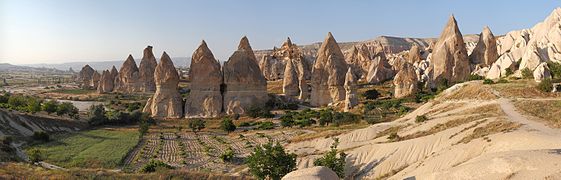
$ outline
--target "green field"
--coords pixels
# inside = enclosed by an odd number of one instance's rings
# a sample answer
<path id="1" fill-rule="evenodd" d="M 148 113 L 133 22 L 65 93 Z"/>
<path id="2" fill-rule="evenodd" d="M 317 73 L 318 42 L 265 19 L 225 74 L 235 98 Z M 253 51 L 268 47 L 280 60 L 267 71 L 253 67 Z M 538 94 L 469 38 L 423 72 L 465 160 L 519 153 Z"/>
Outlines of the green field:
<path id="1" fill-rule="evenodd" d="M 58 89 L 50 91 L 54 93 L 68 94 L 72 94 L 76 95 L 85 94 L 95 93 L 96 92 L 95 90 L 79 89 Z"/>
<path id="2" fill-rule="evenodd" d="M 56 165 L 68 168 L 71 167 L 94 168 L 115 168 L 120 165 L 122 161 L 126 156 L 129 151 L 133 149 L 138 142 L 139 138 L 139 132 L 135 129 L 98 129 L 68 134 L 54 136 L 52 141 L 50 142 L 33 146 L 34 147 L 39 148 L 44 156 L 45 161 Z"/>

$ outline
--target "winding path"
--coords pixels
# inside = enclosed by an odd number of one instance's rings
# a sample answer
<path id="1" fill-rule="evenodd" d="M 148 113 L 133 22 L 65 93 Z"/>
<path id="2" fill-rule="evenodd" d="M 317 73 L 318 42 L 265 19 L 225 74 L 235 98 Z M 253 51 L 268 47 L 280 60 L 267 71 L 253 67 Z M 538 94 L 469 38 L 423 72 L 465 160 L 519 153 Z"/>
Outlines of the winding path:
<path id="1" fill-rule="evenodd" d="M 511 100 L 504 98 L 500 98 L 498 101 L 500 106 L 503 111 L 508 117 L 508 119 L 514 122 L 520 123 L 525 125 L 529 128 L 535 130 L 551 135 L 561 135 L 561 130 L 557 129 L 554 129 L 540 122 L 527 119 L 524 115 L 520 114 L 516 109 L 516 107 L 512 104 Z"/>

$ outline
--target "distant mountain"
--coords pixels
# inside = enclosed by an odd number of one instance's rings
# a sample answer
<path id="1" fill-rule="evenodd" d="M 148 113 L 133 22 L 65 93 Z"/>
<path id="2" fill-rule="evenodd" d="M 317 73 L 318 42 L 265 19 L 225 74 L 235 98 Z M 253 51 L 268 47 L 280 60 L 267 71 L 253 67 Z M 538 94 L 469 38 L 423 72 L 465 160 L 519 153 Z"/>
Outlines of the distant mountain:
<path id="1" fill-rule="evenodd" d="M 81 62 L 72 62 L 53 64 L 46 63 L 36 64 L 26 64 L 22 66 L 26 66 L 38 68 L 52 68 L 66 71 L 72 68 L 76 72 L 80 71 L 82 67 L 88 64 L 97 71 L 101 71 L 107 69 L 111 69 L 113 65 L 119 70 L 124 60 L 119 60 L 117 61 L 103 61 Z M 191 57 L 175 57 L 171 59 L 176 67 L 187 67 L 190 63 Z M 140 59 L 135 59 L 138 67 L 140 63 Z"/>
<path id="2" fill-rule="evenodd" d="M 7 63 L 0 63 L 0 72 L 6 73 L 13 72 L 27 72 L 46 73 L 67 73 L 64 71 L 52 68 L 39 68 L 26 66 L 18 65 L 14 65 Z"/>

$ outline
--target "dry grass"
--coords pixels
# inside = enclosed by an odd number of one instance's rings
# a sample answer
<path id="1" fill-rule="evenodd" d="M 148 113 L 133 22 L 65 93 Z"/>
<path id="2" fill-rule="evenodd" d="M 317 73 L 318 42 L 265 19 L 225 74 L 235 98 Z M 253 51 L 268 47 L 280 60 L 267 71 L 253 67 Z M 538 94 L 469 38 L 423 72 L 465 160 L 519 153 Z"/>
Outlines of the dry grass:
<path id="1" fill-rule="evenodd" d="M 469 99 L 488 100 L 496 99 L 498 98 L 494 93 L 493 95 L 492 90 L 489 85 L 484 85 L 477 83 L 468 83 L 463 87 L 444 97 L 445 99 L 450 100 L 465 100 Z"/>
<path id="2" fill-rule="evenodd" d="M 516 108 L 526 114 L 537 117 L 546 122 L 550 126 L 557 128 L 561 128 L 561 100 L 540 101 L 536 100 L 521 100 L 514 103 Z"/>
<path id="3" fill-rule="evenodd" d="M 535 87 L 539 84 L 532 80 L 517 80 L 509 83 L 499 84 L 495 84 L 491 86 L 494 89 L 499 92 L 499 93 L 502 97 L 511 98 L 540 98 L 557 97 L 561 97 L 558 93 L 546 93 L 539 90 Z"/>
<path id="4" fill-rule="evenodd" d="M 267 81 L 267 92 L 273 94 L 282 94 L 283 92 L 282 85 L 283 87 L 283 82 L 282 80 L 279 80 L 275 81 Z"/>
<path id="5" fill-rule="evenodd" d="M 385 136 L 399 132 L 399 130 L 404 128 L 408 126 L 406 125 L 396 125 L 398 126 L 393 126 L 386 129 L 378 133 L 377 134 L 375 138 L 377 138 Z"/>
<path id="6" fill-rule="evenodd" d="M 314 133 L 307 133 L 299 135 L 294 137 L 289 140 L 289 143 L 294 143 L 311 140 L 319 138 L 329 138 L 340 135 L 347 132 L 357 129 L 359 129 L 364 128 L 369 126 L 370 125 L 364 122 L 362 120 L 361 123 L 355 124 L 350 124 L 337 127 L 332 126 L 324 127 L 317 127 L 309 129 L 307 130 L 311 130 L 316 132 Z"/>
<path id="7" fill-rule="evenodd" d="M 485 137 L 492 134 L 503 132 L 503 133 L 510 132 L 517 129 L 521 126 L 521 124 L 504 120 L 500 120 L 496 121 L 493 121 L 482 127 L 474 128 L 473 133 L 461 139 L 458 143 L 469 143 L 471 140 L 483 137 Z"/>

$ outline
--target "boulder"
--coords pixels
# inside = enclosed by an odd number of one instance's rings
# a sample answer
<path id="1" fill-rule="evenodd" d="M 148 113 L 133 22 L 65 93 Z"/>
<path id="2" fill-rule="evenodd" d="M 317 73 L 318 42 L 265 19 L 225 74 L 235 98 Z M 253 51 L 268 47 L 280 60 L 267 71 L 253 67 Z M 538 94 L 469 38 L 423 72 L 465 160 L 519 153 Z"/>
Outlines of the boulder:
<path id="1" fill-rule="evenodd" d="M 90 66 L 89 65 L 85 65 L 81 70 L 79 73 L 76 81 L 78 82 L 81 88 L 85 89 L 89 89 L 94 88 L 90 86 L 95 70 Z"/>
<path id="2" fill-rule="evenodd" d="M 224 109 L 227 114 L 244 114 L 249 107 L 256 106 L 263 107 L 268 100 L 267 87 L 267 83 L 256 62 L 256 58 L 247 38 L 243 37 L 240 42 L 238 48 L 224 65 L 223 69 L 225 90 L 223 95 L 224 97 Z"/>
<path id="3" fill-rule="evenodd" d="M 283 93 L 287 96 L 297 96 L 300 94 L 299 91 L 299 83 L 300 83 L 298 74 L 293 62 L 292 61 L 288 61 L 287 63 L 286 61 L 286 66 L 284 71 L 283 86 Z"/>
<path id="4" fill-rule="evenodd" d="M 110 71 L 108 70 L 104 70 L 101 76 L 97 90 L 97 91 L 99 94 L 112 92 L 114 87 L 114 80 L 112 75 Z"/>
<path id="5" fill-rule="evenodd" d="M 408 57 L 409 63 L 413 64 L 421 61 L 421 55 L 419 47 L 415 44 L 414 44 L 409 51 L 409 55 Z"/>
<path id="6" fill-rule="evenodd" d="M 504 77 L 508 75 L 507 71 L 514 72 L 516 67 L 516 63 L 512 57 L 512 54 L 508 53 L 504 54 L 498 58 L 498 60 L 493 63 L 490 67 L 489 71 L 486 76 L 486 78 L 491 79 L 499 79 L 500 77 Z"/>
<path id="7" fill-rule="evenodd" d="M 313 106 L 322 106 L 337 102 L 343 101 L 345 97 L 345 90 L 344 88 L 345 76 L 347 69 L 343 54 L 340 48 L 330 32 L 328 34 L 318 51 L 317 58 L 312 70 L 311 85 L 312 89 L 310 103 Z"/>
<path id="8" fill-rule="evenodd" d="M 474 64 L 478 64 L 484 67 L 491 66 L 498 58 L 499 57 L 497 47 L 497 41 L 495 37 L 491 31 L 489 27 L 485 26 L 482 32 L 480 33 L 479 40 L 476 46 L 472 52 L 469 57 L 471 63 Z"/>
<path id="9" fill-rule="evenodd" d="M 154 74 L 156 89 L 155 93 L 148 101 L 143 111 L 151 114 L 152 117 L 163 118 L 179 118 L 183 117 L 183 103 L 182 98 L 178 90 L 179 76 L 171 59 L 165 51 L 160 59 L 160 63 L 156 67 Z"/>
<path id="10" fill-rule="evenodd" d="M 351 68 L 349 68 L 346 74 L 345 82 L 344 86 L 346 94 L 345 95 L 344 111 L 347 112 L 349 111 L 357 105 L 358 103 L 357 91 L 356 82 L 354 78 L 353 72 L 352 72 Z"/>
<path id="11" fill-rule="evenodd" d="M 316 166 L 314 167 L 306 168 L 293 171 L 285 175 L 282 179 L 283 180 L 338 180 L 340 179 L 335 172 L 328 168 L 323 166 Z"/>
<path id="12" fill-rule="evenodd" d="M 157 65 L 157 62 L 155 57 L 152 51 L 153 46 L 148 46 L 144 49 L 143 54 L 143 56 L 139 66 L 140 79 L 140 83 L 143 85 L 140 87 L 140 91 L 145 92 L 155 92 L 154 72 Z"/>
<path id="13" fill-rule="evenodd" d="M 395 98 L 401 98 L 413 95 L 418 91 L 418 82 L 417 75 L 416 75 L 414 67 L 410 64 L 409 63 L 405 63 L 395 77 L 393 83 L 395 87 L 395 89 L 394 94 Z"/>
<path id="14" fill-rule="evenodd" d="M 534 79 L 536 82 L 540 82 L 544 79 L 547 78 L 551 78 L 551 74 L 549 69 L 547 63 L 543 62 L 538 65 L 533 72 Z"/>
<path id="15" fill-rule="evenodd" d="M 385 56 L 378 56 L 371 62 L 368 73 L 366 79 L 368 83 L 375 84 L 379 84 L 394 77 L 395 73 L 392 69 L 392 67 L 385 58 Z"/>
<path id="16" fill-rule="evenodd" d="M 217 117 L 221 114 L 223 103 L 222 101 L 221 86 L 223 82 L 223 78 L 220 63 L 215 58 L 205 41 L 203 41 L 195 51 L 192 56 L 189 75 L 191 78 L 190 86 L 191 90 L 185 105 L 185 118 L 202 117 L 206 118 L 211 117 Z"/>
<path id="17" fill-rule="evenodd" d="M 454 83 L 464 81 L 468 79 L 470 72 L 469 62 L 463 37 L 457 25 L 456 19 L 452 16 L 450 16 L 449 20 L 437 42 L 434 47 L 431 59 L 431 66 L 433 66 L 433 77 L 434 83 L 438 84 L 439 82 L 446 81 Z"/>
<path id="18" fill-rule="evenodd" d="M 116 91 L 121 92 L 127 93 L 136 92 L 140 92 L 142 84 L 139 79 L 140 77 L 139 70 L 134 59 L 130 54 L 123 64 L 119 71 L 119 75 L 116 81 L 117 82 Z"/>

